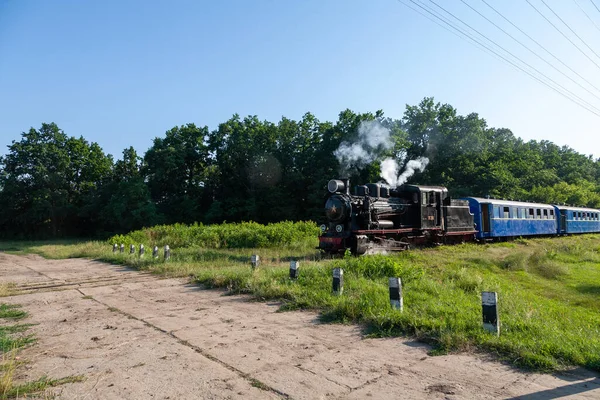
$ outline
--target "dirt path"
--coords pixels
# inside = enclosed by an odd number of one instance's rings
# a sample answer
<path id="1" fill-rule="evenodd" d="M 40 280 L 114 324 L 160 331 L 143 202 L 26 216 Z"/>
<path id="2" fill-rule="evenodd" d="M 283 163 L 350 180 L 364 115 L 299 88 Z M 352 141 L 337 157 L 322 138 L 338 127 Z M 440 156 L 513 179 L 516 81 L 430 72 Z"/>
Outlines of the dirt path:
<path id="1" fill-rule="evenodd" d="M 318 324 L 315 312 L 277 312 L 279 304 L 250 302 L 245 296 L 224 296 L 222 291 L 202 290 L 179 279 L 165 279 L 115 266 L 81 259 L 52 261 L 36 256 L 19 257 L 0 253 L 0 282 L 14 282 L 21 291 L 20 295 L 4 298 L 2 302 L 21 304 L 31 315 L 26 322 L 38 324 L 32 328 L 39 342 L 21 354 L 30 362 L 18 377 L 27 381 L 45 375 L 56 378 L 74 375 L 86 375 L 85 382 L 67 384 L 53 389 L 59 398 L 72 399 L 236 399 L 271 399 L 282 398 L 305 399 L 337 398 L 360 399 L 420 398 L 431 399 L 477 399 L 500 398 L 538 399 L 557 398 L 600 398 L 600 377 L 584 369 L 561 375 L 524 374 L 501 364 L 474 355 L 427 356 L 428 346 L 405 339 L 362 339 L 358 327 Z"/>

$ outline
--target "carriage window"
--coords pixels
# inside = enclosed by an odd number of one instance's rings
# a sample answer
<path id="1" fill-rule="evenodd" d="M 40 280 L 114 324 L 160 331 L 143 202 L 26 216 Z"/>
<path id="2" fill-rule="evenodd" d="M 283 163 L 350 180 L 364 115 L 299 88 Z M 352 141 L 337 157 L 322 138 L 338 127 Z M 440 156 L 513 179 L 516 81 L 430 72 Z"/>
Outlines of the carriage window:
<path id="1" fill-rule="evenodd" d="M 515 207 L 512 208 L 512 213 L 511 218 L 515 219 L 518 218 L 518 209 Z"/>
<path id="2" fill-rule="evenodd" d="M 493 209 L 493 217 L 496 218 L 500 218 L 500 207 L 496 206 L 494 206 Z"/>
<path id="3" fill-rule="evenodd" d="M 503 218 L 508 219 L 509 217 L 509 207 L 503 207 Z"/>
<path id="4" fill-rule="evenodd" d="M 536 209 L 536 219 L 541 219 L 541 211 L 540 209 Z"/>
<path id="5" fill-rule="evenodd" d="M 533 219 L 534 217 L 534 209 L 530 208 L 529 210 L 528 217 L 529 219 Z"/>
<path id="6" fill-rule="evenodd" d="M 548 210 L 544 209 L 543 212 L 543 219 L 548 219 Z"/>
<path id="7" fill-rule="evenodd" d="M 554 211 L 552 208 L 549 212 L 550 217 L 554 217 Z"/>

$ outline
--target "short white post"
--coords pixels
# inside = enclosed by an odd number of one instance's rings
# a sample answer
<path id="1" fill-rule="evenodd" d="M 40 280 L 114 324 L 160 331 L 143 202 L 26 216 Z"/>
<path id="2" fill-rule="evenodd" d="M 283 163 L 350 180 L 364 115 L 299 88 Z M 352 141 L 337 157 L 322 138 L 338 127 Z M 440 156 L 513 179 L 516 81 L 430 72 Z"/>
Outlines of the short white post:
<path id="1" fill-rule="evenodd" d="M 141 259 L 144 256 L 145 252 L 145 248 L 143 244 L 140 244 L 139 251 L 139 255 Z"/>
<path id="2" fill-rule="evenodd" d="M 401 278 L 397 277 L 389 277 L 389 289 L 390 303 L 392 308 L 397 309 L 401 311 L 403 310 L 403 302 L 402 289 Z"/>
<path id="3" fill-rule="evenodd" d="M 158 254 L 159 250 L 158 251 L 158 246 L 154 246 L 153 249 L 153 258 L 158 258 Z"/>
<path id="4" fill-rule="evenodd" d="M 165 245 L 164 250 L 164 257 L 165 261 L 170 259 L 170 249 L 168 245 Z"/>
<path id="5" fill-rule="evenodd" d="M 334 268 L 333 271 L 333 286 L 332 284 L 333 291 L 335 295 L 341 295 L 343 291 L 343 269 L 341 268 Z"/>
<path id="6" fill-rule="evenodd" d="M 300 264 L 299 261 L 295 260 L 291 260 L 290 262 L 290 266 L 289 273 L 290 279 L 297 279 L 298 277 Z"/>
<path id="7" fill-rule="evenodd" d="M 258 267 L 260 263 L 260 259 L 259 255 L 252 255 L 251 258 L 251 265 L 253 269 Z"/>
<path id="8" fill-rule="evenodd" d="M 125 244 L 121 244 L 120 247 L 120 253 L 124 253 L 125 246 L 123 245 Z"/>
<path id="9" fill-rule="evenodd" d="M 118 245 L 115 243 L 112 248 L 113 253 L 116 253 L 118 250 Z"/>
<path id="10" fill-rule="evenodd" d="M 500 335 L 500 323 L 498 313 L 498 306 L 497 308 L 498 297 L 496 292 L 482 292 L 482 303 L 483 325 L 484 329 L 489 332 L 494 333 L 498 336 Z"/>
<path id="11" fill-rule="evenodd" d="M 135 250 L 135 245 L 131 244 L 130 247 L 130 255 L 134 255 L 136 251 Z"/>

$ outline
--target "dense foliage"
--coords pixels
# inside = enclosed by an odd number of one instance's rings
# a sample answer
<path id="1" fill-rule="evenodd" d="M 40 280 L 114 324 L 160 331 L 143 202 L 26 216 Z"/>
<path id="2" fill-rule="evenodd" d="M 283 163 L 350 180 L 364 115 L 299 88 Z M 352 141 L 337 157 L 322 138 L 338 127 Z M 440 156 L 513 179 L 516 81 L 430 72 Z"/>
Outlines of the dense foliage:
<path id="1" fill-rule="evenodd" d="M 137 245 L 141 243 L 152 246 L 161 246 L 168 245 L 175 248 L 195 246 L 206 248 L 255 248 L 278 247 L 301 244 L 312 241 L 314 247 L 320 230 L 313 222 L 292 222 L 287 221 L 264 225 L 254 222 L 230 223 L 209 225 L 195 224 L 189 226 L 182 224 L 162 225 L 135 231 L 124 235 L 119 234 L 109 238 L 109 242 L 113 244 Z"/>
<path id="2" fill-rule="evenodd" d="M 358 114 L 348 110 L 341 112 L 336 122 L 321 122 L 309 112 L 298 121 L 283 118 L 277 123 L 261 121 L 255 116 L 241 118 L 236 115 L 213 130 L 191 124 L 174 127 L 161 138 L 155 138 L 152 146 L 141 158 L 132 147 L 124 150 L 122 158 L 116 162 L 95 143 L 89 143 L 83 138 L 68 137 L 54 122 L 23 133 L 21 140 L 8 145 L 8 152 L 0 161 L 0 234 L 7 238 L 90 236 L 104 237 L 162 223 L 212 223 L 248 221 L 267 223 L 285 220 L 320 220 L 326 181 L 340 174 L 340 166 L 333 152 L 343 143 L 355 140 L 360 121 L 377 119 L 391 131 L 395 146 L 380 156 L 394 157 L 401 163 L 420 156 L 428 157 L 430 162 L 426 170 L 414 176 L 410 183 L 446 185 L 453 196 L 474 195 L 600 207 L 600 164 L 597 160 L 547 141 L 522 141 L 508 130 L 488 127 L 486 121 L 474 113 L 462 117 L 451 105 L 437 103 L 426 97 L 420 104 L 407 107 L 402 120 L 387 119 L 382 112 Z M 349 174 L 354 183 L 380 180 L 379 158 L 370 163 L 353 167 Z"/>

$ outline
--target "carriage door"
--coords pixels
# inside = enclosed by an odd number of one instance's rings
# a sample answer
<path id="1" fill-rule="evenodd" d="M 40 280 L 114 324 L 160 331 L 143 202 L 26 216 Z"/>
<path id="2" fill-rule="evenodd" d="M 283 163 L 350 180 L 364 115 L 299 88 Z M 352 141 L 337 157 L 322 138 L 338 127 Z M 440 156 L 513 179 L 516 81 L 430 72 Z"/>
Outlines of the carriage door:
<path id="1" fill-rule="evenodd" d="M 489 214 L 490 204 L 488 203 L 482 203 L 481 205 L 481 209 L 482 227 L 483 233 L 489 233 L 490 231 L 490 218 Z"/>
<path id="2" fill-rule="evenodd" d="M 567 211 L 565 210 L 560 210 L 560 223 L 559 232 L 562 233 L 566 233 L 567 229 Z"/>

